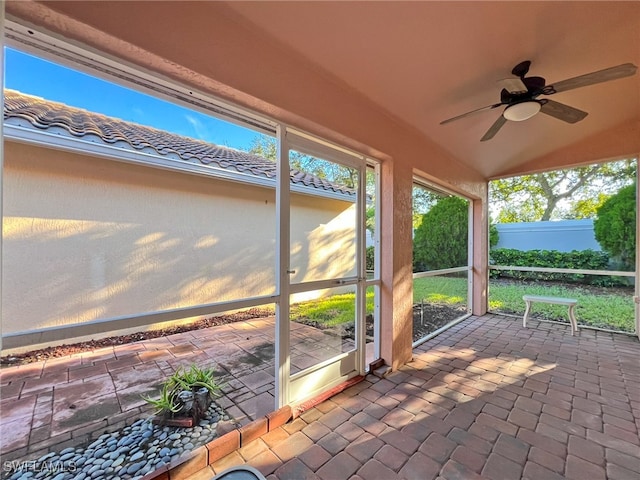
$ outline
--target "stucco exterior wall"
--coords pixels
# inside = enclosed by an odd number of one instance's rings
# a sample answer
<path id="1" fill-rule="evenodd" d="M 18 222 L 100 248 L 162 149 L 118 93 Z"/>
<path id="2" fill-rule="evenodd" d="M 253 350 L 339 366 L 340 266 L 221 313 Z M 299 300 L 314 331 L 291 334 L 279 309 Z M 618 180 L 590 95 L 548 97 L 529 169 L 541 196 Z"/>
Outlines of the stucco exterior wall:
<path id="1" fill-rule="evenodd" d="M 155 2 L 151 9 L 148 2 L 126 2 L 126 16 L 116 2 L 28 2 L 7 2 L 6 8 L 9 18 L 17 18 L 130 63 L 308 132 L 371 156 L 382 162 L 381 223 L 381 350 L 384 361 L 395 368 L 411 358 L 412 290 L 411 270 L 411 197 L 412 175 L 417 174 L 471 198 L 478 203 L 477 212 L 486 212 L 486 179 L 399 119 L 392 118 L 369 99 L 318 70 L 312 59 L 300 57 L 246 23 L 221 2 Z M 487 281 L 486 252 L 475 261 L 473 314 L 485 314 Z M 487 238 L 480 228 L 474 235 L 474 252 L 488 251 Z M 216 18 L 215 28 L 211 28 L 211 18 Z"/>
<path id="2" fill-rule="evenodd" d="M 132 165 L 10 142 L 5 144 L 3 251 L 3 334 L 60 326 L 275 293 L 275 190 Z M 314 279 L 325 274 L 353 274 L 355 257 L 339 253 L 343 248 L 353 253 L 354 229 L 354 203 L 293 194 L 292 260 L 299 265 L 296 279 Z"/>

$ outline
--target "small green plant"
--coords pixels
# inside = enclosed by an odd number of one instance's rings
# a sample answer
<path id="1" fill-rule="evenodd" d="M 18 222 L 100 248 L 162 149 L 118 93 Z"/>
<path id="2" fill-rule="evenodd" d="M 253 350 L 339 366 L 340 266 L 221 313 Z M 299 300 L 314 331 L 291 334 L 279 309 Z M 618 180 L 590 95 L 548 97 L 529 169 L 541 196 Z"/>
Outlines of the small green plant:
<path id="1" fill-rule="evenodd" d="M 155 399 L 142 395 L 143 399 L 155 407 L 156 411 L 155 413 L 159 415 L 161 414 L 171 416 L 181 410 L 182 406 L 177 402 L 176 393 L 173 389 L 169 388 L 169 384 L 164 383 L 160 392 L 160 398 Z"/>
<path id="2" fill-rule="evenodd" d="M 220 389 L 215 380 L 215 371 L 210 368 L 202 369 L 193 364 L 187 369 L 180 367 L 164 382 L 161 389 L 159 399 L 154 399 L 143 395 L 142 398 L 155 407 L 157 415 L 162 415 L 166 417 L 173 417 L 179 413 L 186 415 L 192 415 L 195 404 L 199 410 L 198 413 L 202 414 L 205 408 L 202 402 L 193 402 L 194 395 L 202 398 L 203 392 L 206 388 L 206 400 L 218 395 L 218 390 Z M 187 401 L 184 399 L 192 399 Z"/>
<path id="3" fill-rule="evenodd" d="M 217 395 L 217 391 L 221 388 L 215 383 L 215 371 L 212 369 L 201 369 L 194 364 L 193 363 L 189 369 L 184 369 L 183 367 L 179 367 L 173 375 L 168 379 L 167 384 L 176 389 L 192 391 L 202 388 L 206 388 L 210 395 Z"/>

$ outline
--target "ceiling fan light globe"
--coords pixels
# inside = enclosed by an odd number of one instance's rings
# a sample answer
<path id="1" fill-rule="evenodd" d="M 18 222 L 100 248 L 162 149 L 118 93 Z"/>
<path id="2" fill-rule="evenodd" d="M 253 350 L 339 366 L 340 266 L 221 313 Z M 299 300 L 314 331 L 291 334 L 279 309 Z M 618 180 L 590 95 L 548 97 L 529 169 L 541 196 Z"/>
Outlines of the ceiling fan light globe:
<path id="1" fill-rule="evenodd" d="M 504 118 L 511 121 L 523 121 L 528 119 L 532 117 L 538 113 L 541 108 L 541 104 L 535 101 L 528 101 L 515 104 L 507 107 L 503 113 Z"/>

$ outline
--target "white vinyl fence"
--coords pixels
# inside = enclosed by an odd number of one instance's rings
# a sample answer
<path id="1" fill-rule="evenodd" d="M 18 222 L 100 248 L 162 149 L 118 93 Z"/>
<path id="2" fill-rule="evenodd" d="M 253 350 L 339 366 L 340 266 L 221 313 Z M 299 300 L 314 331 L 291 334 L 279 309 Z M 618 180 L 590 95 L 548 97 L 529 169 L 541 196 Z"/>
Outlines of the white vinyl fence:
<path id="1" fill-rule="evenodd" d="M 545 221 L 502 224 L 496 224 L 499 234 L 499 240 L 495 248 L 507 248 L 525 251 L 530 250 L 555 250 L 565 252 L 576 250 L 585 250 L 589 249 L 600 252 L 601 248 L 595 238 L 592 219 L 579 220 Z"/>

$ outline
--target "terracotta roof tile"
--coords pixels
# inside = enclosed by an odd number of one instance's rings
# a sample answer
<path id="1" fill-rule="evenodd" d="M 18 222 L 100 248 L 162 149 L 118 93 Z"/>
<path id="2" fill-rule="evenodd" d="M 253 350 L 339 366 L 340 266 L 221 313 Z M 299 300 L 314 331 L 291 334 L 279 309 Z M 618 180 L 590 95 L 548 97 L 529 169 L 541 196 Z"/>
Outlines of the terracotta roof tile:
<path id="1" fill-rule="evenodd" d="M 12 118 L 25 120 L 36 129 L 45 130 L 55 127 L 62 128 L 74 137 L 82 137 L 93 134 L 109 145 L 123 141 L 135 150 L 151 149 L 161 156 L 175 155 L 183 161 L 191 163 L 198 161 L 204 165 L 210 165 L 226 170 L 239 172 L 265 178 L 275 178 L 276 166 L 274 162 L 259 156 L 164 131 L 58 103 L 12 90 L 5 89 L 4 121 Z M 344 194 L 354 194 L 354 190 L 322 179 L 312 175 L 291 169 L 291 183 Z"/>

